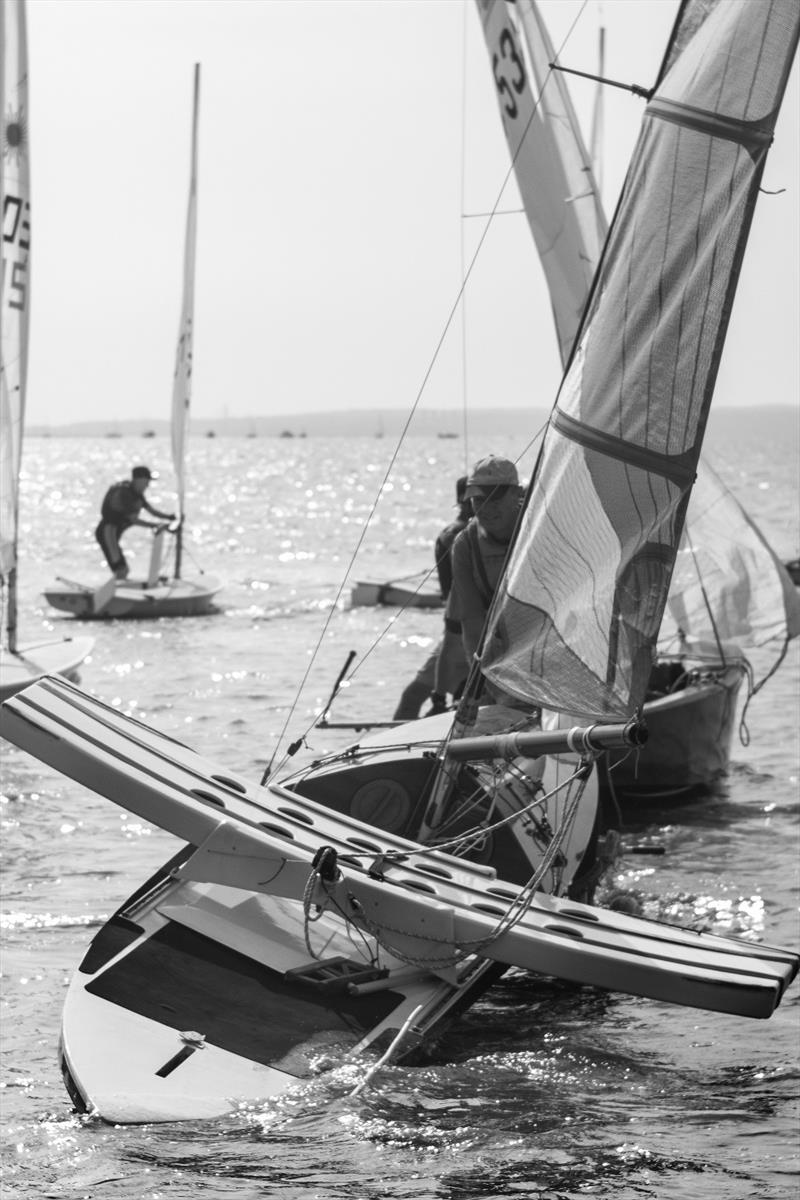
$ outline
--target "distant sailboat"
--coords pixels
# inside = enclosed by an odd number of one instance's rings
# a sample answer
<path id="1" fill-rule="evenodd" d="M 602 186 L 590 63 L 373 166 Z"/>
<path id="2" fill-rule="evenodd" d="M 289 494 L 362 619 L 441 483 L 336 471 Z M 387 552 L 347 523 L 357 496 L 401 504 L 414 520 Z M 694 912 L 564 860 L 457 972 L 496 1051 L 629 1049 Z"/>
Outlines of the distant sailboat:
<path id="1" fill-rule="evenodd" d="M 20 476 L 24 426 L 30 311 L 30 280 L 29 271 L 31 236 L 30 191 L 30 145 L 26 19 L 24 0 L 5 0 L 0 11 L 0 117 L 2 124 L 2 162 L 0 166 L 0 211 L 3 215 L 2 299 L 0 305 L 2 360 L 0 364 L 0 575 L 7 644 L 0 646 L 0 701 L 43 674 L 54 673 L 77 678 L 77 669 L 94 646 L 91 638 L 50 640 L 22 645 L 17 641 L 17 586 Z"/>
<path id="2" fill-rule="evenodd" d="M 146 576 L 141 579 L 110 579 L 98 589 L 68 580 L 61 580 L 45 591 L 46 600 L 56 609 L 83 618 L 143 618 L 193 616 L 215 611 L 214 600 L 221 586 L 214 578 L 184 579 L 182 575 L 183 537 L 185 525 L 185 463 L 192 381 L 194 328 L 194 290 L 197 216 L 197 157 L 200 67 L 196 64 L 194 81 L 190 185 L 185 239 L 183 295 L 173 388 L 171 431 L 172 459 L 177 482 L 178 519 L 174 528 L 175 554 L 172 575 L 164 575 L 165 529 L 154 533 L 150 562 Z"/>
<path id="3" fill-rule="evenodd" d="M 727 771 L 740 686 L 749 668 L 742 650 L 764 643 L 764 629 L 779 643 L 778 658 L 782 657 L 786 640 L 800 634 L 800 603 L 779 560 L 710 467 L 700 465 L 700 483 L 691 500 L 682 547 L 670 589 L 669 611 L 684 613 L 679 635 L 669 621 L 660 642 L 643 708 L 649 731 L 648 744 L 635 755 L 609 755 L 613 774 L 603 773 L 604 785 L 623 799 L 665 799 L 708 788 Z M 556 55 L 535 0 L 477 0 L 498 94 L 500 112 L 524 207 L 547 279 L 563 366 L 568 364 L 607 233 L 599 189 L 563 75 L 552 68 Z M 732 594 L 749 597 L 754 610 L 770 595 L 769 615 L 741 615 L 734 628 L 726 616 Z M 593 148 L 596 156 L 601 123 L 600 101 L 595 109 Z M 751 547 L 749 557 L 737 539 Z"/>

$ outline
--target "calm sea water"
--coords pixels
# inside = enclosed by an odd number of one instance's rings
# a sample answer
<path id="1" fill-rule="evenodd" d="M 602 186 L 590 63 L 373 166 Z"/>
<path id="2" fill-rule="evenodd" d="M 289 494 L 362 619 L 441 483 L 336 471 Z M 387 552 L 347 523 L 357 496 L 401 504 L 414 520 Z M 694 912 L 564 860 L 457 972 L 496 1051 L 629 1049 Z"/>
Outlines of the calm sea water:
<path id="1" fill-rule="evenodd" d="M 113 1128 L 73 1114 L 59 1076 L 55 1049 L 66 983 L 96 928 L 174 848 L 172 840 L 4 744 L 2 818 L 3 883 L 2 1040 L 3 1197 L 216 1198 L 455 1200 L 605 1198 L 620 1200 L 797 1200 L 800 991 L 796 983 L 769 1022 L 746 1021 L 510 974 L 450 1030 L 421 1066 L 385 1069 L 357 1099 L 348 1098 L 360 1073 L 351 1064 L 269 1103 L 208 1124 Z M 333 719 L 389 718 L 399 691 L 439 632 L 440 614 L 337 606 L 338 592 L 393 453 L 389 439 L 216 439 L 193 441 L 190 454 L 189 537 L 185 575 L 204 570 L 225 580 L 221 614 L 192 620 L 91 625 L 98 642 L 81 678 L 86 689 L 186 742 L 223 765 L 257 779 L 276 749 L 307 730 L 352 648 L 364 662 L 334 708 Z M 637 890 L 649 914 L 707 929 L 798 948 L 798 707 L 800 660 L 796 647 L 749 712 L 750 745 L 737 745 L 726 791 L 703 804 L 644 814 L 626 831 L 627 854 L 613 883 Z M 168 449 L 165 439 L 30 439 L 26 447 L 22 529 L 21 628 L 25 639 L 89 628 L 48 613 L 39 592 L 54 576 L 103 581 L 92 531 L 104 486 L 140 460 L 164 472 L 149 494 L 170 508 Z M 434 535 L 452 511 L 453 480 L 464 468 L 461 440 L 409 439 L 398 459 L 354 568 L 355 578 L 397 578 L 428 567 Z M 716 436 L 714 463 L 785 558 L 797 555 L 797 443 L 757 425 Z M 314 732 L 301 753 L 335 748 L 335 733 Z M 141 566 L 148 556 L 144 536 L 132 531 L 126 541 Z M 500 439 L 472 454 L 517 449 Z M 659 857 L 635 853 L 643 844 L 664 850 Z"/>

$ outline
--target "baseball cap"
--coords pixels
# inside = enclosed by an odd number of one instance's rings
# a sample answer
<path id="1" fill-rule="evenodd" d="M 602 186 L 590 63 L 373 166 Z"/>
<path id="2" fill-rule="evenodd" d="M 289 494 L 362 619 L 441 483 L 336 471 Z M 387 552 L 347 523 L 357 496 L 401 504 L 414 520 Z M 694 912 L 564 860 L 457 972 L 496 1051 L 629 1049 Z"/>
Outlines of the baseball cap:
<path id="1" fill-rule="evenodd" d="M 489 455 L 475 463 L 469 473 L 465 493 L 466 499 L 498 487 L 519 486 L 519 479 L 516 465 L 510 460 L 501 456 Z"/>
<path id="2" fill-rule="evenodd" d="M 132 479 L 143 478 L 150 480 L 159 478 L 157 472 L 152 472 L 147 466 L 137 466 L 132 469 Z"/>

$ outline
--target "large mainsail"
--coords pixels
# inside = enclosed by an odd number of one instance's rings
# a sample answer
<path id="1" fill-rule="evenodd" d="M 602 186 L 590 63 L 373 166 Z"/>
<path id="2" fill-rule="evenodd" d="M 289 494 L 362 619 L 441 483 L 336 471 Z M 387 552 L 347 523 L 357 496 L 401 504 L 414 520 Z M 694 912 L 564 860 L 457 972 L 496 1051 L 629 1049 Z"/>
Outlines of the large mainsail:
<path id="1" fill-rule="evenodd" d="M 573 345 L 606 232 L 606 223 L 588 155 L 564 78 L 548 68 L 555 56 L 548 32 L 532 0 L 519 0 L 513 7 L 518 10 L 527 47 L 527 57 L 523 51 L 506 0 L 477 0 L 498 94 L 502 120 L 525 210 L 546 276 L 555 321 L 562 363 L 566 363 Z M 528 77 L 529 67 L 534 87 Z"/>
<path id="2" fill-rule="evenodd" d="M 195 267 L 197 219 L 197 159 L 200 65 L 195 63 L 189 194 L 185 236 L 183 292 L 174 377 L 172 407 L 172 456 L 177 485 L 179 517 L 183 517 L 185 500 L 185 447 L 188 434 L 192 379 Z M 180 561 L 176 561 L 176 577 L 179 573 Z"/>
<path id="3" fill-rule="evenodd" d="M 554 408 L 512 558 L 491 613 L 482 660 L 483 673 L 495 684 L 523 701 L 597 720 L 630 717 L 642 703 L 698 459 L 742 257 L 763 168 L 797 41 L 800 7 L 792 0 L 686 0 L 680 11 L 657 86 L 651 98 L 573 358 Z"/>

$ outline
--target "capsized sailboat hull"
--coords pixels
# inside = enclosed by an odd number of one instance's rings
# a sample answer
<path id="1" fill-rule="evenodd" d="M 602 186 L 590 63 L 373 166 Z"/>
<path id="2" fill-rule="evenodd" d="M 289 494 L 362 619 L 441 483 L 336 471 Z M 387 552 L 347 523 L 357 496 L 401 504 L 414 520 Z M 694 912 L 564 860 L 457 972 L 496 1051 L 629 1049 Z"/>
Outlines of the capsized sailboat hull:
<path id="1" fill-rule="evenodd" d="M 0 703 L 43 676 L 56 674 L 77 682 L 79 667 L 91 652 L 94 645 L 94 639 L 89 637 L 26 644 L 19 647 L 14 654 L 5 647 L 0 647 Z"/>
<path id="2" fill-rule="evenodd" d="M 349 1058 L 386 1051 L 411 1017 L 411 1024 L 397 1046 L 397 1059 L 407 1058 L 498 976 L 498 966 L 476 959 L 465 964 L 455 985 L 384 955 L 380 971 L 373 968 L 366 939 L 356 946 L 345 934 L 341 923 L 324 917 L 310 927 L 310 939 L 324 960 L 315 962 L 306 946 L 302 903 L 239 889 L 175 880 L 173 871 L 192 854 L 188 846 L 142 887 L 98 933 L 69 987 L 63 1014 L 60 1053 L 63 1078 L 76 1107 L 116 1124 L 203 1119 L 221 1116 L 242 1104 L 265 1101 Z"/>
<path id="3" fill-rule="evenodd" d="M 145 581 L 127 580 L 114 581 L 113 592 L 103 588 L 94 589 L 75 583 L 54 584 L 43 592 L 46 600 L 53 608 L 82 619 L 144 619 L 201 615 L 216 611 L 215 598 L 223 585 L 210 577 L 201 582 L 183 579 L 160 580 L 155 586 L 148 586 Z"/>
<path id="4" fill-rule="evenodd" d="M 600 772 L 601 796 L 612 793 L 622 802 L 646 802 L 659 803 L 684 800 L 710 791 L 727 774 L 737 708 L 737 699 L 746 670 L 745 658 L 739 655 L 728 658 L 726 663 L 690 663 L 677 659 L 661 659 L 652 674 L 644 711 L 648 732 L 647 744 L 635 752 L 609 751 L 606 768 Z"/>

